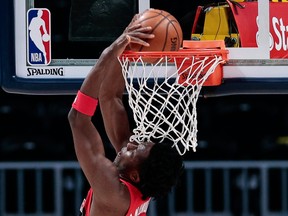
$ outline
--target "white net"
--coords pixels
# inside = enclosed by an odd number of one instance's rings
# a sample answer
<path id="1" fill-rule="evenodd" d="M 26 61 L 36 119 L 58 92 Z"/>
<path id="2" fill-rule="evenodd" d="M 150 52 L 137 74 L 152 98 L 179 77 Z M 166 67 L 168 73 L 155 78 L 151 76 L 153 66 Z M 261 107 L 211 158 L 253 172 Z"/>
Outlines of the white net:
<path id="1" fill-rule="evenodd" d="M 185 57 L 177 58 L 177 64 L 175 57 L 165 56 L 159 57 L 152 63 L 146 63 L 146 59 L 142 56 L 131 57 L 123 56 L 119 58 L 122 68 L 123 75 L 126 83 L 126 88 L 128 95 L 129 105 L 133 112 L 135 122 L 136 126 L 130 139 L 139 143 L 153 141 L 162 142 L 166 140 L 172 141 L 173 145 L 181 155 L 192 149 L 196 152 L 197 142 L 197 110 L 196 105 L 202 86 L 218 65 L 224 62 L 221 56 L 216 55 L 212 57 L 210 56 L 198 57 L 191 55 L 185 54 Z"/>

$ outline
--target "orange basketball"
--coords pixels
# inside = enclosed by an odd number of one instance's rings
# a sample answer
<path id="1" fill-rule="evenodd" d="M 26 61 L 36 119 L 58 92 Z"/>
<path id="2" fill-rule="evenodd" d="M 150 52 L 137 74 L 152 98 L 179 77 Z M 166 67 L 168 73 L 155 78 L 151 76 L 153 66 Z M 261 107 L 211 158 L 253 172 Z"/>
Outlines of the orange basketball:
<path id="1" fill-rule="evenodd" d="M 152 39 L 148 39 L 147 41 L 150 45 L 150 47 L 147 47 L 136 44 L 131 44 L 130 47 L 132 51 L 177 51 L 181 47 L 183 39 L 183 35 L 181 27 L 179 23 L 174 16 L 167 12 L 162 10 L 154 9 L 149 9 L 145 11 L 140 15 L 140 17 L 134 22 L 138 22 L 142 24 L 142 26 L 151 26 L 152 28 L 151 32 L 156 36 Z"/>

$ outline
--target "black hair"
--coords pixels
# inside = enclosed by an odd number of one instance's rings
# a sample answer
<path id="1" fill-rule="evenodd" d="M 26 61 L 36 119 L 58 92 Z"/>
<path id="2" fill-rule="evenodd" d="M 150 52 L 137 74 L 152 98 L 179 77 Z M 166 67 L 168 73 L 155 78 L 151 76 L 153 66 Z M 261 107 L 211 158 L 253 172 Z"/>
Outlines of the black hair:
<path id="1" fill-rule="evenodd" d="M 138 187 L 141 192 L 143 196 L 142 199 L 146 199 L 148 197 L 152 197 L 156 199 L 164 196 L 168 194 L 171 190 L 178 182 L 179 178 L 184 171 L 184 167 L 183 160 L 175 148 L 172 148 L 170 143 L 156 143 L 151 149 L 148 157 L 140 166 L 140 182 L 138 183 Z"/>

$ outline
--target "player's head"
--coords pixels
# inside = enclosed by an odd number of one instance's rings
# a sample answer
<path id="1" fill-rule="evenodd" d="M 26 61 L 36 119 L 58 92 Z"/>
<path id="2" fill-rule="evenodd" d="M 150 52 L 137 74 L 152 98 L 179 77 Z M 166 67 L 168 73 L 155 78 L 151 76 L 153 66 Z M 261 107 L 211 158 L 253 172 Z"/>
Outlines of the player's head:
<path id="1" fill-rule="evenodd" d="M 161 143 L 157 143 L 150 148 L 150 153 L 148 157 L 141 163 L 139 172 L 140 176 L 140 180 L 137 185 L 143 195 L 143 199 L 150 197 L 157 198 L 162 197 L 166 195 L 171 191 L 172 187 L 176 185 L 178 181 L 180 176 L 183 172 L 184 166 L 182 158 L 178 153 L 175 148 L 172 148 L 170 142 L 169 144 Z"/>
<path id="2" fill-rule="evenodd" d="M 139 168 L 143 161 L 147 159 L 150 153 L 151 148 L 156 144 L 149 142 L 146 143 L 138 144 L 133 143 L 129 143 L 119 151 L 114 161 L 114 163 L 116 166 L 118 170 L 121 177 L 130 179 L 133 182 L 138 182 L 139 180 L 139 176 L 134 176 L 139 174 Z"/>
<path id="3" fill-rule="evenodd" d="M 139 144 L 128 143 L 116 156 L 114 163 L 117 167 L 120 177 L 129 181 L 137 186 L 143 195 L 143 199 L 150 197 L 158 198 L 166 195 L 178 181 L 178 180 L 184 169 L 182 157 L 178 153 L 175 148 L 171 148 L 171 144 L 159 143 L 155 144 L 151 142 Z"/>

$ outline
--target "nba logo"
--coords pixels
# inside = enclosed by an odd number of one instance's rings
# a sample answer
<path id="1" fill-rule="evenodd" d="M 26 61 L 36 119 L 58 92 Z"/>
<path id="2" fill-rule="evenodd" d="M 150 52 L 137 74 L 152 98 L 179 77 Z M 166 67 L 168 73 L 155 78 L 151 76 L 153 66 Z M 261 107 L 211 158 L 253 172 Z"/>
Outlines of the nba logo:
<path id="1" fill-rule="evenodd" d="M 46 65 L 50 64 L 51 60 L 51 44 L 50 37 L 51 39 L 50 20 L 50 10 L 43 8 L 33 8 L 28 10 L 27 15 L 27 60 L 30 65 Z"/>

